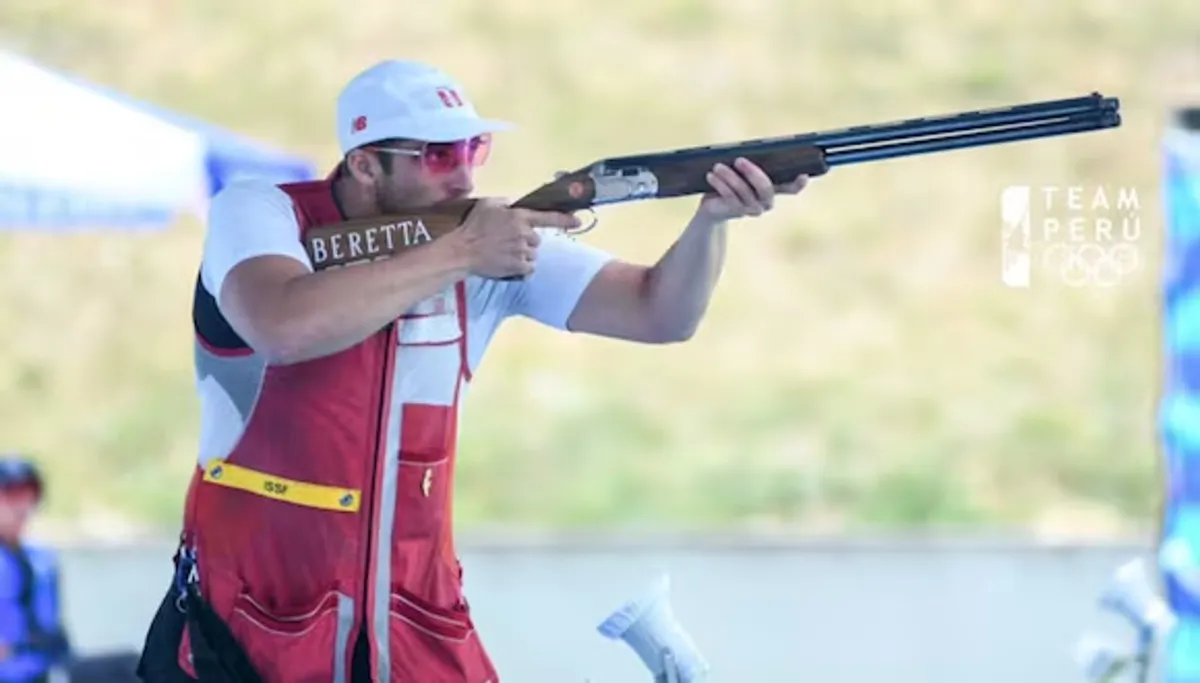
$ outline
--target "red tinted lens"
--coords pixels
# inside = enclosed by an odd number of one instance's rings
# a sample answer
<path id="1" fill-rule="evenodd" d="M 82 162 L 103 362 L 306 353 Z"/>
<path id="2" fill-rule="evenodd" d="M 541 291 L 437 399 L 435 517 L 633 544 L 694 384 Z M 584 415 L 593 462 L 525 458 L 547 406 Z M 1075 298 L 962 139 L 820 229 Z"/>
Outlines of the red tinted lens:
<path id="1" fill-rule="evenodd" d="M 468 143 L 469 161 L 475 167 L 482 166 L 487 160 L 490 154 L 491 142 L 491 135 L 482 135 L 471 139 Z"/>
<path id="2" fill-rule="evenodd" d="M 428 143 L 424 149 L 423 161 L 425 168 L 434 173 L 444 173 L 452 171 L 458 167 L 460 154 L 455 143 Z"/>
<path id="3" fill-rule="evenodd" d="M 423 158 L 423 163 L 428 170 L 435 173 L 444 173 L 453 171 L 463 164 L 478 167 L 486 161 L 490 151 L 490 136 L 477 136 L 469 140 L 446 143 L 428 143 L 425 148 Z"/>

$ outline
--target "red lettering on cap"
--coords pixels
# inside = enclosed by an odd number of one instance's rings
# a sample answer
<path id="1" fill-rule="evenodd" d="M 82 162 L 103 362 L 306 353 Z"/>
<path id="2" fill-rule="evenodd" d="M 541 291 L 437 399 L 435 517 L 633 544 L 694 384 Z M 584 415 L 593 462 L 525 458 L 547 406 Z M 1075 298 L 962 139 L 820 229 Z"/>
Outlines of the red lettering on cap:
<path id="1" fill-rule="evenodd" d="M 366 129 L 367 125 L 367 118 L 364 116 L 359 116 L 353 119 L 352 126 L 352 132 L 360 132 Z"/>
<path id="2" fill-rule="evenodd" d="M 437 93 L 444 106 L 450 108 L 463 106 L 463 102 L 456 90 L 447 88 L 438 88 Z"/>

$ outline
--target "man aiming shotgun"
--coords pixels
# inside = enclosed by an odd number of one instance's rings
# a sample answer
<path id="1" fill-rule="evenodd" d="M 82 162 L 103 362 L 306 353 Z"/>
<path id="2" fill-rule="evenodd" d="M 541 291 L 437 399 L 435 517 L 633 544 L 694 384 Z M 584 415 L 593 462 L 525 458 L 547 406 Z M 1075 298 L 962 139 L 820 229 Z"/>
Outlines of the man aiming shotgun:
<path id="1" fill-rule="evenodd" d="M 343 159 L 326 180 L 282 185 L 246 181 L 229 186 L 214 198 L 193 305 L 196 374 L 202 409 L 199 462 L 190 484 L 173 579 L 147 634 L 138 675 L 149 683 L 389 683 L 498 683 L 497 674 L 474 629 L 453 540 L 451 511 L 459 406 L 493 334 L 508 317 L 523 316 L 560 330 L 653 344 L 687 341 L 703 318 L 723 262 L 727 223 L 771 211 L 778 195 L 802 192 L 808 177 L 841 165 L 1119 126 L 1116 100 L 1093 96 L 805 135 L 607 159 L 558 177 L 510 205 L 495 199 L 472 200 L 474 170 L 486 160 L 493 136 L 509 125 L 479 117 L 458 83 L 440 70 L 415 62 L 385 61 L 356 76 L 339 95 L 336 126 Z M 666 253 L 652 266 L 633 265 L 561 235 L 579 228 L 573 211 L 607 203 L 702 194 L 694 215 Z"/>
<path id="2" fill-rule="evenodd" d="M 193 308 L 196 372 L 202 410 L 199 465 L 190 485 L 174 579 L 148 632 L 138 675 L 147 683 L 206 682 L 494 683 L 498 676 L 473 627 L 452 537 L 451 505 L 458 409 L 494 331 L 510 316 L 524 316 L 555 329 L 651 344 L 687 341 L 697 330 L 722 269 L 728 221 L 771 211 L 779 194 L 798 194 L 806 185 L 803 173 L 775 183 L 753 162 L 714 163 L 705 170 L 707 191 L 674 245 L 651 267 L 633 264 L 544 228 L 573 229 L 580 223 L 570 212 L 510 207 L 500 200 L 481 200 L 433 240 L 424 222 L 380 222 L 379 217 L 455 203 L 473 194 L 473 171 L 486 160 L 493 136 L 509 125 L 479 117 L 459 84 L 437 68 L 415 62 L 385 61 L 362 72 L 343 89 L 337 104 L 337 132 L 344 158 L 327 180 L 278 186 L 248 181 L 231 185 L 213 199 Z"/>

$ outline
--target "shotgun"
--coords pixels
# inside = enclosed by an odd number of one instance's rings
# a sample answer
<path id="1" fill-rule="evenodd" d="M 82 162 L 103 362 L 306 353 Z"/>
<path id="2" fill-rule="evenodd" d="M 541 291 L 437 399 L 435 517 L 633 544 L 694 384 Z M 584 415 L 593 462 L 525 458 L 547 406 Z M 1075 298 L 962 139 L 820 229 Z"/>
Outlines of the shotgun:
<path id="1" fill-rule="evenodd" d="M 607 204 L 698 195 L 710 190 L 705 176 L 717 162 L 731 165 L 736 158 L 744 157 L 761 167 L 776 185 L 790 182 L 800 175 L 819 176 L 841 166 L 1094 131 L 1121 126 L 1119 99 L 1095 93 L 1086 96 L 844 128 L 830 131 L 750 140 L 601 159 L 555 178 L 515 201 L 511 206 L 542 211 L 576 212 Z M 477 201 L 469 198 L 406 212 L 334 224 L 307 231 L 306 248 L 318 269 L 374 260 L 431 241 L 457 228 Z M 569 233 L 584 233 L 595 226 L 596 220 Z"/>

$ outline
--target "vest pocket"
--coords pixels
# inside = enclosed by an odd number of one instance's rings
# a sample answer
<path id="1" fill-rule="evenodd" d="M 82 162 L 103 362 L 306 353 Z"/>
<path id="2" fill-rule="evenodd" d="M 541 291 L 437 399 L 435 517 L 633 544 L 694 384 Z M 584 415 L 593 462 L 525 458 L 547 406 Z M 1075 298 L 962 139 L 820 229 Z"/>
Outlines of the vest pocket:
<path id="1" fill-rule="evenodd" d="M 400 460 L 397 478 L 396 510 L 393 535 L 395 540 L 414 539 L 432 541 L 440 537 L 445 530 L 449 500 L 449 462 L 446 457 L 435 461 L 423 462 L 419 460 Z"/>
<path id="2" fill-rule="evenodd" d="M 390 597 L 389 632 L 392 652 L 404 654 L 399 658 L 394 654 L 391 660 L 391 683 L 410 683 L 414 681 L 433 683 L 497 683 L 497 674 L 481 643 L 467 612 L 437 608 L 406 592 L 394 589 Z"/>
<path id="3" fill-rule="evenodd" d="M 244 592 L 237 597 L 228 624 L 265 683 L 345 683 L 345 642 L 353 616 L 349 599 L 331 590 L 309 608 L 295 610 L 287 614 L 277 614 L 269 611 Z"/>
<path id="4" fill-rule="evenodd" d="M 399 346 L 413 346 L 455 344 L 462 338 L 463 334 L 456 287 L 452 285 L 441 292 L 424 300 L 399 317 Z"/>

